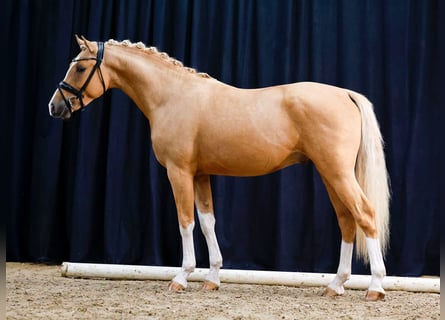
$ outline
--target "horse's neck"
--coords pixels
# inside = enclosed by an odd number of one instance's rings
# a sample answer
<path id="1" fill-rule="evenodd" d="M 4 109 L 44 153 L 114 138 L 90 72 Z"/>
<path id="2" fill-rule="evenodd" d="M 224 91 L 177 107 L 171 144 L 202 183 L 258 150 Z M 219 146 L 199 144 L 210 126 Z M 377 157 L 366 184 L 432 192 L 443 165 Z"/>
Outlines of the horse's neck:
<path id="1" fill-rule="evenodd" d="M 147 118 L 168 99 L 171 91 L 177 89 L 178 81 L 171 73 L 168 67 L 162 65 L 163 61 L 157 61 L 155 57 L 149 57 L 147 54 L 128 51 L 118 47 L 118 50 L 114 50 L 111 55 L 109 64 L 110 70 L 110 87 L 119 88 L 133 100 Z"/>

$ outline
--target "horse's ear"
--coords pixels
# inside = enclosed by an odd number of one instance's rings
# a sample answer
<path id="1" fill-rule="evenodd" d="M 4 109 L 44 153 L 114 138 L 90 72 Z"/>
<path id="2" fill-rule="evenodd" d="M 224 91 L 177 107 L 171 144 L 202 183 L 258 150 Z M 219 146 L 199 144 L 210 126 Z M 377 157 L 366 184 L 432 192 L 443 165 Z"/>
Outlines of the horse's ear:
<path id="1" fill-rule="evenodd" d="M 82 38 L 81 40 L 77 34 L 76 34 L 74 35 L 77 42 L 79 46 L 83 44 Z"/>
<path id="2" fill-rule="evenodd" d="M 80 38 L 79 37 L 76 33 L 75 35 L 75 38 L 81 50 L 83 50 L 87 49 L 87 47 L 84 40 Z"/>
<path id="3" fill-rule="evenodd" d="M 84 44 L 88 49 L 91 53 L 93 53 L 93 49 L 89 40 L 87 40 L 82 34 L 81 38 L 84 42 Z"/>
<path id="4" fill-rule="evenodd" d="M 75 37 L 78 44 L 81 50 L 83 50 L 87 49 L 91 52 L 93 52 L 93 50 L 91 46 L 89 41 L 83 36 L 79 37 L 76 33 L 75 36 Z"/>

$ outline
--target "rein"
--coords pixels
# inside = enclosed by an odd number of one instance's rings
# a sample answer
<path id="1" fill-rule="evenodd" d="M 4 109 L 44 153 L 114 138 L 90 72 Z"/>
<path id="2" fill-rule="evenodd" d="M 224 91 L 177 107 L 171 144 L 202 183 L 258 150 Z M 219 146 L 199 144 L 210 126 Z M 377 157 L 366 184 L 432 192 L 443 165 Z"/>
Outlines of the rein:
<path id="1" fill-rule="evenodd" d="M 103 88 L 105 94 L 106 88 L 103 76 L 101 71 L 100 66 L 103 60 L 104 52 L 104 42 L 98 42 L 98 49 L 96 57 L 73 59 L 72 62 L 75 62 L 87 60 L 95 60 L 96 62 L 84 84 L 79 90 L 75 88 L 66 82 L 65 81 L 61 81 L 58 86 L 58 90 L 63 98 L 65 102 L 67 110 L 69 111 L 71 115 L 80 110 L 83 110 L 85 106 L 83 102 L 83 94 L 91 80 L 96 70 L 98 70 L 99 77 L 101 81 Z M 73 110 L 73 106 L 72 102 L 74 99 L 78 99 L 80 103 L 81 108 L 77 110 Z M 75 96 L 67 97 L 63 93 L 62 89 L 69 92 Z"/>

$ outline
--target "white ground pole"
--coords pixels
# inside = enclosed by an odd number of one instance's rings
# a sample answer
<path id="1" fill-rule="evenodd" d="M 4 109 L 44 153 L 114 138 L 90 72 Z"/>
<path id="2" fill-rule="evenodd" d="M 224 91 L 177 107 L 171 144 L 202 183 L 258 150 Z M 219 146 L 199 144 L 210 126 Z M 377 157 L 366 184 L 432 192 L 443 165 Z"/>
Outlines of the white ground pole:
<path id="1" fill-rule="evenodd" d="M 109 279 L 118 280 L 165 280 L 169 281 L 175 277 L 181 269 L 180 267 L 167 267 L 111 264 L 96 264 L 63 262 L 61 269 L 62 276 L 74 278 Z M 336 274 L 288 272 L 221 269 L 219 274 L 221 282 L 229 283 L 248 284 L 274 285 L 297 286 L 327 286 Z M 383 281 L 383 288 L 386 290 L 399 290 L 415 292 L 427 292 L 440 293 L 440 278 L 427 278 L 386 276 Z M 367 275 L 351 275 L 350 279 L 344 284 L 345 288 L 366 290 L 370 284 L 371 276 Z M 189 275 L 188 280 L 193 281 L 204 281 L 210 269 L 202 268 L 196 268 L 194 272 Z"/>

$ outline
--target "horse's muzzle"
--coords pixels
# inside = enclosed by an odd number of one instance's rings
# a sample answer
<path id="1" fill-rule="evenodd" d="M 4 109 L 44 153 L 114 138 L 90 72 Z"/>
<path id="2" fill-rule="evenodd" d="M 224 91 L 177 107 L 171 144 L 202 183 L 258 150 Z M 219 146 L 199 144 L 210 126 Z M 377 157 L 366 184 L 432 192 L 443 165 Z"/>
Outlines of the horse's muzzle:
<path id="1" fill-rule="evenodd" d="M 66 120 L 70 119 L 72 114 L 71 113 L 64 102 L 58 103 L 50 102 L 48 106 L 50 115 L 54 118 Z"/>

